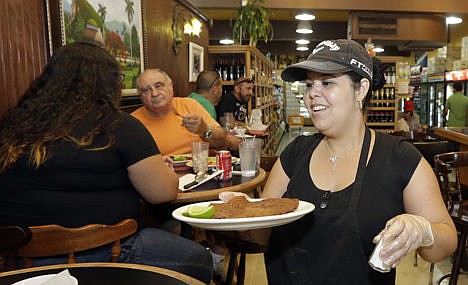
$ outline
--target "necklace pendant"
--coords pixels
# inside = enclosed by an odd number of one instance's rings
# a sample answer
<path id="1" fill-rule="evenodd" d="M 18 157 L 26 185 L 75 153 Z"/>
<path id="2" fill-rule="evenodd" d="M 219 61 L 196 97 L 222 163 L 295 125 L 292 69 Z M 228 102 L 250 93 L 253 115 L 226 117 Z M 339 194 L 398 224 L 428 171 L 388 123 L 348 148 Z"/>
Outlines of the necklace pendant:
<path id="1" fill-rule="evenodd" d="M 329 159 L 332 164 L 332 172 L 335 172 L 336 166 L 336 162 L 337 158 L 334 154 L 330 154 Z"/>

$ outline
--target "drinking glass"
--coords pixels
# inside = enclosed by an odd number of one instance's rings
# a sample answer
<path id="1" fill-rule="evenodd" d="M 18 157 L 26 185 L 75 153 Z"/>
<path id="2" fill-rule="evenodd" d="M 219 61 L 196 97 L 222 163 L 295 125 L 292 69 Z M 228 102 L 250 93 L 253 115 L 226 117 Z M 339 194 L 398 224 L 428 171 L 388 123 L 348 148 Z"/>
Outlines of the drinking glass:
<path id="1" fill-rule="evenodd" d="M 234 127 L 233 124 L 234 119 L 233 114 L 234 113 L 226 112 L 228 113 L 224 113 L 224 115 L 222 119 L 222 124 L 225 129 L 227 132 L 231 132 L 232 128 Z"/>
<path id="2" fill-rule="evenodd" d="M 191 145 L 192 155 L 193 171 L 198 177 L 202 177 L 207 174 L 208 168 L 208 161 L 209 147 L 209 143 L 205 142 L 193 142 Z"/>
<path id="3" fill-rule="evenodd" d="M 250 139 L 246 140 L 239 144 L 240 163 L 241 169 L 241 176 L 247 177 L 251 177 L 255 176 L 256 172 L 257 158 L 257 145 L 254 140 Z"/>

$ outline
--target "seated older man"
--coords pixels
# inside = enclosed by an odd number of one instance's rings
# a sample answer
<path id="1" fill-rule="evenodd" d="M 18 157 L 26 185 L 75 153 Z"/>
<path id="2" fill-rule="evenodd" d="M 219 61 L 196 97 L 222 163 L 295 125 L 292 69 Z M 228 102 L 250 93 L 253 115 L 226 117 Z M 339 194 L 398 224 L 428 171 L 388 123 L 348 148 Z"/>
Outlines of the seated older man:
<path id="1" fill-rule="evenodd" d="M 143 72 L 137 80 L 137 87 L 141 100 L 144 105 L 131 114 L 143 123 L 150 132 L 155 140 L 162 154 L 167 155 L 182 154 L 191 152 L 191 142 L 196 141 L 205 141 L 210 143 L 210 148 L 217 148 L 226 146 L 226 135 L 223 129 L 197 101 L 193 99 L 184 97 L 174 97 L 172 80 L 165 72 L 160 69 L 151 69 Z"/>

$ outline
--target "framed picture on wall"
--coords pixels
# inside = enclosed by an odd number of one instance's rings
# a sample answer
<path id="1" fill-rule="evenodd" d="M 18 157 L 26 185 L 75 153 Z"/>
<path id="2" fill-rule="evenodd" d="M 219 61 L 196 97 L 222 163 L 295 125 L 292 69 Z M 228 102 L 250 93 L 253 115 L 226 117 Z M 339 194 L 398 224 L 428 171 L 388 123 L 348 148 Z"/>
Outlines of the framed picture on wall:
<path id="1" fill-rule="evenodd" d="M 189 82 L 195 82 L 199 73 L 204 70 L 204 49 L 203 47 L 192 42 L 189 42 Z"/>
<path id="2" fill-rule="evenodd" d="M 117 59 L 120 65 L 122 72 L 125 76 L 123 84 L 123 96 L 129 96 L 136 95 L 136 80 L 139 75 L 144 69 L 145 56 L 144 52 L 143 29 L 143 20 L 144 11 L 141 0 L 58 0 L 60 5 L 61 44 L 63 45 L 79 41 L 90 41 L 102 46 Z"/>

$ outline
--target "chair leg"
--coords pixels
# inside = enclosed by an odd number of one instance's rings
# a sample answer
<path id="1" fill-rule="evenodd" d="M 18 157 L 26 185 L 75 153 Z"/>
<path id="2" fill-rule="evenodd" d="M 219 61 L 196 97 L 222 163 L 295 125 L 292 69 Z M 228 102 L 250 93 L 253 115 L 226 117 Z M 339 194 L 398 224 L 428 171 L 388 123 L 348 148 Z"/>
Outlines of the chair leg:
<path id="1" fill-rule="evenodd" d="M 460 272 L 461 264 L 463 257 L 467 240 L 467 232 L 462 231 L 460 237 L 459 242 L 457 247 L 453 265 L 452 267 L 450 280 L 449 284 L 452 285 L 456 285 L 457 283 L 458 277 Z"/>
<path id="2" fill-rule="evenodd" d="M 428 284 L 431 285 L 433 284 L 434 268 L 435 264 L 433 263 L 431 263 L 430 266 L 429 282 Z"/>
<path id="3" fill-rule="evenodd" d="M 236 266 L 237 260 L 237 253 L 232 251 L 231 251 L 229 259 L 229 263 L 227 273 L 226 280 L 226 284 L 230 285 L 233 281 L 234 271 Z"/>
<path id="4" fill-rule="evenodd" d="M 245 274 L 245 269 L 246 253 L 241 253 L 240 255 L 240 259 L 238 268 L 237 277 L 237 285 L 242 285 L 244 284 Z"/>

